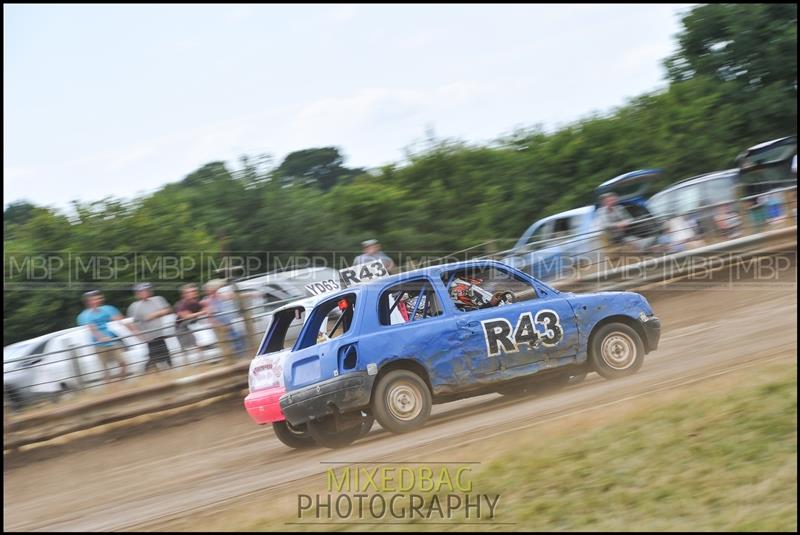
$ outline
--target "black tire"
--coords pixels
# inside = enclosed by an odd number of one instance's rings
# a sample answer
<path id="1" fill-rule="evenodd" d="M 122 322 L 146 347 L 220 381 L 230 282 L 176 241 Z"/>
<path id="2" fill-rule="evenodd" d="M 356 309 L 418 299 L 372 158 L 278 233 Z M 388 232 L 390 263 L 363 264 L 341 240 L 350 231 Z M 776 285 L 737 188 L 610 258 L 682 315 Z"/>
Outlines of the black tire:
<path id="1" fill-rule="evenodd" d="M 570 374 L 569 383 L 570 385 L 579 384 L 583 382 L 586 378 L 590 370 L 584 369 L 585 370 L 576 371 Z"/>
<path id="2" fill-rule="evenodd" d="M 425 424 L 430 414 L 432 406 L 432 395 L 425 381 L 413 371 L 399 369 L 390 371 L 380 379 L 373 393 L 372 406 L 372 413 L 383 428 L 391 432 L 400 434 L 410 432 L 420 428 Z"/>
<path id="3" fill-rule="evenodd" d="M 593 370 L 606 379 L 620 378 L 634 374 L 641 368 L 645 355 L 644 345 L 638 333 L 631 326 L 621 323 L 609 323 L 599 328 L 592 336 L 590 344 L 590 360 Z"/>
<path id="4" fill-rule="evenodd" d="M 542 391 L 542 382 L 537 380 L 536 381 L 532 380 L 529 382 L 508 384 L 499 386 L 496 390 L 497 393 L 509 398 L 520 398 L 534 395 Z"/>
<path id="5" fill-rule="evenodd" d="M 573 378 L 578 375 L 578 371 L 569 370 L 558 373 L 551 373 L 543 377 L 538 377 L 536 373 L 528 382 L 520 383 L 519 382 L 501 386 L 495 390 L 497 393 L 510 398 L 522 397 L 553 392 L 561 389 L 572 383 Z"/>
<path id="6" fill-rule="evenodd" d="M 375 418 L 369 413 L 365 411 L 362 415 L 361 431 L 359 437 L 360 438 L 366 436 L 370 431 L 374 424 Z"/>
<path id="7" fill-rule="evenodd" d="M 367 433 L 372 426 L 373 420 L 371 416 L 362 414 L 361 421 L 356 423 L 343 429 L 337 429 L 336 420 L 334 416 L 328 416 L 321 420 L 313 420 L 308 422 L 307 427 L 310 434 L 315 442 L 320 446 L 333 449 L 341 448 L 350 444 Z M 369 425 L 366 432 L 363 430 Z"/>
<path id="8" fill-rule="evenodd" d="M 25 398 L 20 390 L 10 386 L 4 386 L 5 397 L 14 412 L 19 412 L 26 408 L 29 404 L 30 400 Z"/>
<path id="9" fill-rule="evenodd" d="M 273 430 L 277 438 L 284 444 L 295 449 L 306 449 L 317 445 L 313 438 L 309 433 L 305 425 L 293 427 L 286 420 L 272 423 Z"/>

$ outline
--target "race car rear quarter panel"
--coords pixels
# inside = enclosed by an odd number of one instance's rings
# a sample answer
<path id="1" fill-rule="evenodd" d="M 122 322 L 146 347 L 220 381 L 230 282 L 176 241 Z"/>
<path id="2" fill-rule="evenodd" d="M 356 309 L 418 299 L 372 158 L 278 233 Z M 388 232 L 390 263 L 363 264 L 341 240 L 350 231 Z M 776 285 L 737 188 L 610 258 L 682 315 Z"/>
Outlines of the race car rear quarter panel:
<path id="1" fill-rule="evenodd" d="M 588 294 L 564 294 L 572 305 L 575 314 L 580 335 L 580 345 L 582 352 L 582 360 L 586 359 L 586 353 L 588 349 L 589 337 L 595 326 L 603 320 L 613 316 L 624 316 L 638 323 L 642 313 L 648 316 L 653 314 L 652 309 L 646 299 L 639 294 L 631 292 L 599 292 Z"/>

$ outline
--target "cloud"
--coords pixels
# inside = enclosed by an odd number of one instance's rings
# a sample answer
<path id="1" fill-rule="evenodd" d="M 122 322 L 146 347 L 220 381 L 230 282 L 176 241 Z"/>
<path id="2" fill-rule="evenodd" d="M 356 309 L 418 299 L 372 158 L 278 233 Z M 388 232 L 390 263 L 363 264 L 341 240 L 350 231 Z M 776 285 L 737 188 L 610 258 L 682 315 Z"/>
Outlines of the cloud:
<path id="1" fill-rule="evenodd" d="M 429 117 L 433 111 L 457 107 L 475 101 L 488 94 L 492 88 L 487 84 L 469 80 L 462 80 L 443 85 L 429 90 L 419 89 L 373 88 L 360 90 L 348 96 L 337 98 L 325 98 L 314 102 L 302 109 L 293 122 L 299 129 L 312 129 L 321 125 L 337 125 L 345 127 L 362 126 L 375 126 L 386 122 Z"/>

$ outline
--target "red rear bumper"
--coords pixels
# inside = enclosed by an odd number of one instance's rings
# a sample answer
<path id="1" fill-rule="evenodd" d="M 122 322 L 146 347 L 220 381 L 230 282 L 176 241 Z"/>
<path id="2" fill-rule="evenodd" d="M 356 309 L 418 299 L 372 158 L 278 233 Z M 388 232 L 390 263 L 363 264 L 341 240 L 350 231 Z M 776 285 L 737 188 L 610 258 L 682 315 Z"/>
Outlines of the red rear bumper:
<path id="1" fill-rule="evenodd" d="M 279 400 L 285 391 L 284 387 L 273 387 L 271 388 L 251 393 L 245 398 L 244 403 L 246 409 L 251 418 L 258 424 L 266 424 L 286 420 L 280 408 Z"/>

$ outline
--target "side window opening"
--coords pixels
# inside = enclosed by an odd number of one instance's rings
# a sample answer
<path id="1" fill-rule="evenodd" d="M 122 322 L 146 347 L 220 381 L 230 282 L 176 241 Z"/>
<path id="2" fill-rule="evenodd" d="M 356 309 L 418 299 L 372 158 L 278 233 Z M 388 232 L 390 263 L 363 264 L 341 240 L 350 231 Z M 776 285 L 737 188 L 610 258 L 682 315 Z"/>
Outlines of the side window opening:
<path id="1" fill-rule="evenodd" d="M 385 290 L 382 294 L 379 301 L 379 317 L 381 325 L 391 325 L 407 323 L 441 315 L 443 311 L 439 300 L 431 283 L 428 279 L 424 279 L 400 283 Z"/>
<path id="2" fill-rule="evenodd" d="M 566 217 L 555 220 L 553 234 L 553 238 L 563 238 L 569 236 L 572 230 L 572 222 L 570 217 Z"/>
<path id="3" fill-rule="evenodd" d="M 453 303 L 457 309 L 465 312 L 513 303 L 536 299 L 538 295 L 533 285 L 519 278 L 515 275 L 494 267 L 485 268 L 470 268 L 448 271 L 441 276 Z"/>
<path id="4" fill-rule="evenodd" d="M 302 322 L 304 309 L 301 306 L 283 310 L 274 315 L 266 337 L 257 354 L 260 355 L 276 352 L 291 347 L 294 340 L 287 340 L 287 334 L 291 325 L 296 322 Z"/>
<path id="5" fill-rule="evenodd" d="M 352 293 L 320 303 L 314 310 L 306 325 L 302 330 L 299 340 L 294 350 L 299 350 L 342 336 L 350 330 L 355 311 L 356 295 Z"/>
<path id="6" fill-rule="evenodd" d="M 726 176 L 718 179 L 710 180 L 705 183 L 705 196 L 708 200 L 708 204 L 717 204 L 735 201 L 735 184 L 732 178 Z"/>
<path id="7" fill-rule="evenodd" d="M 554 223 L 552 220 L 544 223 L 531 235 L 527 242 L 526 247 L 531 250 L 537 250 L 548 245 L 546 241 L 553 237 L 552 236 Z"/>

